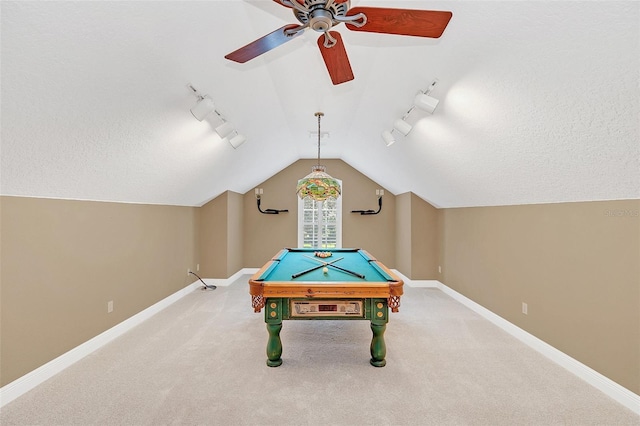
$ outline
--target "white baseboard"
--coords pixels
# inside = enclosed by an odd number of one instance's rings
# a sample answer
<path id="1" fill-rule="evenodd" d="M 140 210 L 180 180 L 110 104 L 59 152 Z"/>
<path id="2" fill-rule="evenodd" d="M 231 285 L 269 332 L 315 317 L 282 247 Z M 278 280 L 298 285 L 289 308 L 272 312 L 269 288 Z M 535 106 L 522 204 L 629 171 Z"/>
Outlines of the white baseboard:
<path id="1" fill-rule="evenodd" d="M 543 341 L 459 293 L 438 281 L 438 288 L 454 299 L 472 310 L 559 365 L 596 388 L 640 416 L 640 396 L 622 386 Z"/>
<path id="2" fill-rule="evenodd" d="M 566 369 L 640 416 L 640 396 L 634 393 L 534 336 L 436 280 L 411 280 L 400 273 L 394 270 L 409 287 L 429 287 L 438 288 L 443 292 Z M 201 286 L 201 282 L 198 280 L 193 283 L 106 331 L 27 374 L 0 388 L 0 408 L 12 401 L 106 344 L 118 337 Z M 258 268 L 245 268 L 226 279 L 203 279 L 208 285 L 227 286 L 234 282 L 243 275 L 256 273 Z"/>
<path id="3" fill-rule="evenodd" d="M 243 268 L 230 277 L 225 279 L 219 279 L 203 278 L 203 280 L 207 285 L 224 286 L 228 286 L 234 282 L 238 279 L 243 275 L 247 275 L 247 274 L 251 275 L 258 271 L 258 268 Z M 195 284 L 201 283 L 199 281 Z"/>
<path id="4" fill-rule="evenodd" d="M 440 283 L 438 280 L 412 280 L 408 278 L 397 270 L 393 269 L 391 270 L 402 279 L 404 283 L 411 287 L 430 288 L 438 288 Z"/>
<path id="5" fill-rule="evenodd" d="M 24 394 L 91 353 L 138 325 L 144 321 L 198 288 L 202 288 L 202 283 L 199 279 L 191 284 L 100 334 L 43 365 L 8 384 L 0 388 L 0 408 Z M 223 279 L 202 279 L 207 285 L 228 286 L 244 274 L 254 274 L 258 268 L 244 268 L 229 278 Z"/>

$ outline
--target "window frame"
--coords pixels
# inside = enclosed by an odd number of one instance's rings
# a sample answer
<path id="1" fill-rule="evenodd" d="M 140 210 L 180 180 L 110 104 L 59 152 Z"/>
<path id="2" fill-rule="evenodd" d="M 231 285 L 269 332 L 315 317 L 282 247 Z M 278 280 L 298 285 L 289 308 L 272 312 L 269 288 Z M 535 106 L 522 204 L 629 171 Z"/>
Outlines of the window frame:
<path id="1" fill-rule="evenodd" d="M 302 248 L 306 247 L 304 235 L 305 225 L 309 224 L 304 221 L 305 205 L 305 199 L 298 198 L 298 236 L 297 234 L 298 247 Z M 336 229 L 335 248 L 342 248 L 342 195 L 335 200 L 335 212 L 336 220 L 335 225 Z M 326 202 L 319 202 L 308 199 L 309 202 L 315 202 L 314 211 L 317 212 L 319 207 L 323 211 L 327 211 L 326 206 Z M 319 247 L 313 247 L 313 243 L 316 239 L 312 239 L 311 248 L 316 248 L 320 250 L 325 249 L 329 250 L 332 248 L 322 247 L 323 241 L 323 236 L 321 233 L 319 240 L 320 240 Z M 320 229 L 326 229 L 326 224 L 319 223 Z M 310 223 L 318 226 L 317 219 Z M 336 178 L 340 185 L 342 188 L 342 182 Z M 318 218 L 319 214 L 314 214 L 314 218 Z"/>

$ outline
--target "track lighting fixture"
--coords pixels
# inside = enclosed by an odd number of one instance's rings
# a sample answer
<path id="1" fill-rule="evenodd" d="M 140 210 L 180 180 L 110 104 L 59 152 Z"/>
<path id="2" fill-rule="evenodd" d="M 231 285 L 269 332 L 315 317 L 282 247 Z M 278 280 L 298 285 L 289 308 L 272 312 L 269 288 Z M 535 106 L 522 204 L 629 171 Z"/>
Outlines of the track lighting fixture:
<path id="1" fill-rule="evenodd" d="M 207 95 L 203 95 L 198 92 L 191 84 L 186 85 L 193 93 L 198 99 L 196 105 L 191 108 L 190 110 L 193 116 L 199 121 L 205 120 L 203 119 L 215 110 L 215 105 L 212 99 Z"/>
<path id="2" fill-rule="evenodd" d="M 222 138 L 224 139 L 225 138 L 235 131 L 235 130 L 232 124 L 228 122 L 223 119 L 221 124 L 216 127 L 215 130 L 218 135 Z"/>
<path id="3" fill-rule="evenodd" d="M 208 115 L 215 110 L 215 106 L 213 101 L 210 97 L 206 96 L 200 96 L 198 100 L 196 105 L 190 109 L 191 113 L 197 120 L 201 121 Z"/>
<path id="4" fill-rule="evenodd" d="M 419 93 L 414 99 L 414 106 L 418 108 L 431 114 L 434 112 L 439 102 L 439 100 L 432 97 L 425 93 Z"/>
<path id="5" fill-rule="evenodd" d="M 413 126 L 402 119 L 397 119 L 394 123 L 394 129 L 396 130 L 405 136 L 410 132 Z"/>
<path id="6" fill-rule="evenodd" d="M 412 130 L 413 126 L 406 120 L 414 109 L 417 108 L 428 113 L 432 114 L 435 110 L 439 102 L 439 100 L 432 97 L 429 94 L 437 83 L 438 80 L 434 80 L 426 91 L 421 91 L 415 96 L 413 104 L 410 109 L 406 112 L 402 118 L 395 120 L 391 131 L 386 130 L 382 132 L 382 138 L 386 145 L 389 146 L 396 142 L 393 134 L 394 130 L 400 133 L 404 136 L 407 136 Z"/>
<path id="7" fill-rule="evenodd" d="M 386 130 L 382 132 L 382 137 L 387 147 L 390 146 L 395 143 L 395 139 L 392 133 L 393 133 L 393 130 L 390 131 Z"/>
<path id="8" fill-rule="evenodd" d="M 188 87 L 198 99 L 196 105 L 190 110 L 194 117 L 200 121 L 202 121 L 213 112 L 221 122 L 215 129 L 216 133 L 223 139 L 226 139 L 235 150 L 246 141 L 246 137 L 238 132 L 232 124 L 222 117 L 222 115 L 215 109 L 215 105 L 212 99 L 207 95 L 200 94 L 191 84 L 187 84 Z"/>
<path id="9" fill-rule="evenodd" d="M 235 135 L 227 140 L 229 141 L 229 142 L 234 149 L 236 149 L 246 141 L 246 137 L 243 135 L 238 133 L 237 130 L 234 130 Z"/>
<path id="10" fill-rule="evenodd" d="M 431 114 L 434 112 L 440 100 L 434 98 L 429 95 L 436 85 L 438 81 L 436 78 L 430 85 L 427 89 L 418 93 L 414 99 L 414 106 L 427 112 Z"/>

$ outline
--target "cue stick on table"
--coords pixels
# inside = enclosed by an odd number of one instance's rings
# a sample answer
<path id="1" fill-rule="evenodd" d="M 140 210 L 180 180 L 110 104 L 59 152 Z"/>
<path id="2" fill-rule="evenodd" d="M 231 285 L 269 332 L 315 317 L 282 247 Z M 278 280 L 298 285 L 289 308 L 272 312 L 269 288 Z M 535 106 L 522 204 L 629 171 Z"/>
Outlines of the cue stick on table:
<path id="1" fill-rule="evenodd" d="M 313 271 L 323 267 L 325 264 L 322 264 L 317 266 L 303 271 L 292 275 L 292 279 L 299 277 L 305 274 Z M 333 260 L 332 262 L 326 264 L 330 264 L 331 264 L 343 259 L 344 257 Z"/>
<path id="2" fill-rule="evenodd" d="M 358 277 L 365 280 L 365 276 L 356 272 L 331 264 L 334 262 L 328 263 L 316 258 L 305 255 L 302 256 L 321 262 L 323 265 L 321 266 L 331 266 L 337 269 L 348 273 Z"/>

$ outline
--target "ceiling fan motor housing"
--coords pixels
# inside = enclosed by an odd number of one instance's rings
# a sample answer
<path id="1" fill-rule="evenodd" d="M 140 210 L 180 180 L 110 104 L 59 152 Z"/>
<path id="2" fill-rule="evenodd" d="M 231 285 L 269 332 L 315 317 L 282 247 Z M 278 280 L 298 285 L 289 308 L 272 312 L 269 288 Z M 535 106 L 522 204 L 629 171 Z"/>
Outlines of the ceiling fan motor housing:
<path id="1" fill-rule="evenodd" d="M 309 14 L 310 18 L 310 28 L 316 31 L 321 32 L 325 32 L 329 30 L 333 25 L 333 18 L 330 12 L 326 10 L 322 9 L 318 9 L 313 11 Z"/>
<path id="2" fill-rule="evenodd" d="M 293 13 L 297 20 L 303 24 L 309 23 L 310 28 L 318 32 L 325 32 L 331 29 L 335 25 L 339 23 L 335 18 L 336 16 L 341 17 L 345 16 L 349 8 L 349 1 L 342 3 L 335 3 L 331 0 L 305 0 L 304 5 L 310 12 L 304 12 L 293 8 Z"/>

